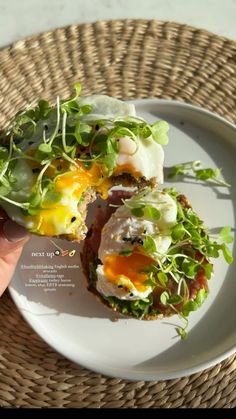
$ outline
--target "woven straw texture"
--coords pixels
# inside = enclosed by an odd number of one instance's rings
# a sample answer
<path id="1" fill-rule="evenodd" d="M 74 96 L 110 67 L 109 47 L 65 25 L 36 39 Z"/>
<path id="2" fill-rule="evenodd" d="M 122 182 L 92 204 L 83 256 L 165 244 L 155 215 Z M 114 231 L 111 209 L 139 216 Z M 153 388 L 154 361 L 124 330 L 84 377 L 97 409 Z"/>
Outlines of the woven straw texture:
<path id="1" fill-rule="evenodd" d="M 223 116 L 231 122 L 236 122 L 236 43 L 205 31 L 184 25 L 166 22 L 139 20 L 123 20 L 70 26 L 17 42 L 11 46 L 0 51 L 0 126 L 4 125 L 7 121 L 18 109 L 40 97 L 51 100 L 58 94 L 62 97 L 70 96 L 75 81 L 81 81 L 84 94 L 99 92 L 123 99 L 154 97 L 183 101 L 206 108 Z M 106 377 L 89 371 L 73 364 L 55 352 L 35 334 L 21 317 L 7 293 L 0 300 L 0 406 L 33 407 L 100 407 L 104 408 L 135 407 L 147 408 L 154 407 L 236 407 L 236 357 L 231 357 L 215 367 L 188 377 L 168 381 L 136 382 Z"/>

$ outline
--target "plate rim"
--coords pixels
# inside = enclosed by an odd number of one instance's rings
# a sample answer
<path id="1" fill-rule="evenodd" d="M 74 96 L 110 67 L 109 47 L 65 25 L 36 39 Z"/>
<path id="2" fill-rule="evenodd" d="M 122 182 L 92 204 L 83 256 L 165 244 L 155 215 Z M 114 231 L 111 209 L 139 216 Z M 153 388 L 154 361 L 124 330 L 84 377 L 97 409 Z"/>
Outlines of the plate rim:
<path id="1" fill-rule="evenodd" d="M 190 109 L 209 116 L 225 124 L 234 130 L 236 130 L 236 125 L 217 113 L 207 109 L 200 106 L 194 105 L 189 103 L 176 100 L 161 99 L 159 98 L 152 97 L 148 98 L 139 98 L 127 101 L 128 103 L 132 103 L 137 104 L 135 103 L 151 102 L 155 103 L 156 102 L 164 105 L 173 106 L 181 106 L 179 107 Z"/>
<path id="2" fill-rule="evenodd" d="M 216 365 L 232 355 L 236 352 L 236 343 L 227 350 L 205 362 L 201 362 L 197 365 L 186 369 L 168 374 L 156 374 L 136 372 L 129 368 L 114 368 L 109 366 L 105 369 L 94 366 L 91 367 L 91 363 L 80 362 L 72 356 L 68 355 L 66 350 L 64 351 L 59 350 L 54 343 L 50 341 L 51 337 L 45 339 L 45 335 L 37 330 L 36 325 L 36 321 L 34 321 L 34 315 L 28 313 L 21 308 L 17 298 L 17 293 L 14 289 L 11 284 L 8 287 L 9 292 L 18 310 L 24 319 L 37 335 L 48 345 L 58 353 L 69 360 L 91 371 L 108 377 L 117 378 L 133 381 L 138 381 L 142 380 L 147 381 L 159 380 L 161 381 L 187 377 L 193 374 L 201 372 Z M 138 98 L 126 101 L 126 102 L 135 104 L 150 103 L 167 105 L 173 107 L 177 106 L 182 108 L 186 108 L 196 112 L 200 113 L 220 122 L 230 128 L 236 133 L 236 125 L 232 123 L 220 115 L 202 107 L 175 100 L 162 99 L 153 97 L 147 98 Z M 121 374 L 127 370 L 128 374 Z M 112 370 L 116 372 L 115 376 Z"/>

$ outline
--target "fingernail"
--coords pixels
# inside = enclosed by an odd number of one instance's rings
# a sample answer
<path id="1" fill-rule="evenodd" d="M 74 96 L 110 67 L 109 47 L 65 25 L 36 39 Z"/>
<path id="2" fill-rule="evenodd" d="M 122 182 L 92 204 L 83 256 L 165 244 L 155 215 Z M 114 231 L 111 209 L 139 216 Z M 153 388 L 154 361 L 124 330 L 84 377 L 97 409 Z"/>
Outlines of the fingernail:
<path id="1" fill-rule="evenodd" d="M 25 238 L 27 235 L 28 234 L 24 227 L 21 226 L 10 220 L 7 220 L 3 225 L 2 229 L 5 236 L 8 241 L 13 242 L 17 242 Z"/>

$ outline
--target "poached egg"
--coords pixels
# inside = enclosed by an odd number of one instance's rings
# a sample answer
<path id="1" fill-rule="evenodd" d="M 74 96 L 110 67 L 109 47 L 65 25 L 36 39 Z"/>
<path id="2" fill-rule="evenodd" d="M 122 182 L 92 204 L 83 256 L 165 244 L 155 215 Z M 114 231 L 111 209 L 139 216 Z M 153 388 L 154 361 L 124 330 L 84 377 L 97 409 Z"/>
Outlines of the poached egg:
<path id="1" fill-rule="evenodd" d="M 124 205 L 118 208 L 104 227 L 102 231 L 100 247 L 99 246 L 98 256 L 101 262 L 97 268 L 97 280 L 96 287 L 98 292 L 106 297 L 113 296 L 125 300 L 135 300 L 145 298 L 152 292 L 151 286 L 145 283 L 148 276 L 145 272 L 145 269 L 159 258 L 161 260 L 165 255 L 172 242 L 171 237 L 170 230 L 176 222 L 177 218 L 177 207 L 176 203 L 170 195 L 157 189 L 148 193 L 142 197 L 142 202 L 151 205 L 160 212 L 160 218 L 156 220 L 145 219 L 145 217 L 135 217 L 128 206 Z M 147 236 L 151 236 L 155 242 L 156 250 L 153 254 L 145 254 L 142 247 L 144 241 Z M 132 201 L 132 198 L 126 202 Z"/>
<path id="2" fill-rule="evenodd" d="M 161 184 L 163 183 L 163 173 L 164 151 L 161 145 L 154 141 L 151 136 L 145 139 L 137 135 L 136 141 L 133 141 L 129 136 L 125 136 L 118 139 L 119 145 L 118 157 L 116 163 L 116 167 L 113 174 L 116 176 L 125 173 L 129 173 L 135 178 L 143 177 L 147 180 L 153 179 L 156 183 Z M 85 121 L 89 121 L 99 119 L 105 119 L 106 120 L 123 117 L 136 117 L 136 113 L 135 106 L 133 105 L 105 95 L 91 95 L 93 96 L 82 97 L 78 99 L 81 106 L 88 105 L 92 105 L 93 109 L 92 112 L 83 117 Z"/>
<path id="3" fill-rule="evenodd" d="M 58 175 L 53 182 L 52 189 L 47 193 L 42 201 L 40 209 L 29 215 L 24 213 L 20 208 L 8 202 L 2 201 L 1 205 L 12 220 L 23 226 L 31 232 L 46 236 L 50 236 L 69 235 L 73 238 L 78 238 L 78 232 L 81 230 L 82 237 L 84 233 L 83 225 L 86 214 L 86 210 L 81 211 L 83 202 L 80 204 L 81 198 L 87 190 L 90 195 L 90 203 L 93 199 L 90 190 L 91 187 L 97 188 L 97 190 L 103 198 L 107 198 L 108 190 L 111 186 L 107 179 L 101 179 L 100 168 L 94 164 L 91 169 L 87 170 L 80 165 L 78 167 L 71 165 L 66 172 Z M 17 178 L 13 189 L 9 195 L 10 199 L 17 202 L 22 203 L 27 201 L 32 192 L 34 192 L 37 178 L 32 171 L 38 168 L 36 164 L 29 164 L 27 160 L 18 160 L 11 174 Z M 45 172 L 47 176 L 53 177 L 56 167 L 53 165 Z M 56 161 L 55 163 L 58 167 L 65 162 Z"/>

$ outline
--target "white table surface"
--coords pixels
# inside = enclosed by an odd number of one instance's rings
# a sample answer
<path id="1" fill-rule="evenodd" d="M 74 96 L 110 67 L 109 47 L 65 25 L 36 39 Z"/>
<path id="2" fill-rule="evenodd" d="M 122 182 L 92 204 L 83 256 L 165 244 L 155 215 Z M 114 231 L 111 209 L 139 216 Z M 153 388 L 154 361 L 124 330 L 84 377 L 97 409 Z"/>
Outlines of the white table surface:
<path id="1" fill-rule="evenodd" d="M 236 0 L 0 0 L 0 47 L 3 47 L 21 38 L 59 27 L 71 24 L 89 22 L 93 22 L 97 20 L 108 19 L 141 18 L 167 20 L 188 24 L 211 31 L 217 34 L 236 40 Z"/>

